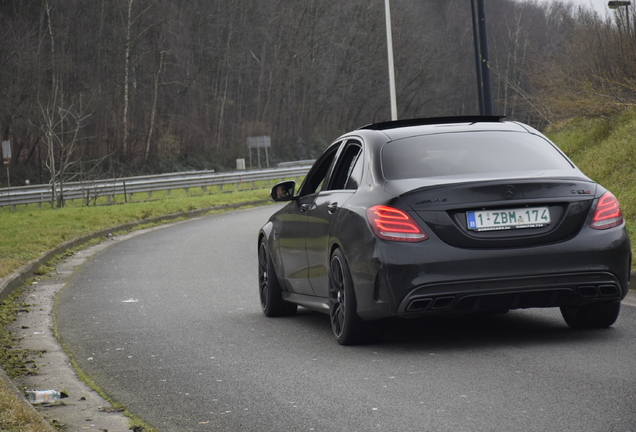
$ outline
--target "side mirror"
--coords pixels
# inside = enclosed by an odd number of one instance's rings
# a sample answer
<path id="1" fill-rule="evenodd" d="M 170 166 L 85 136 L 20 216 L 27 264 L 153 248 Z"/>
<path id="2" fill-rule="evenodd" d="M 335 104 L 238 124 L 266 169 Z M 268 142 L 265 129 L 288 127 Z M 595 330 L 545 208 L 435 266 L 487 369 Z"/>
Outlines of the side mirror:
<path id="1" fill-rule="evenodd" d="M 274 201 L 279 202 L 292 201 L 295 191 L 295 181 L 285 181 L 277 184 L 272 188 L 271 192 L 271 196 Z"/>

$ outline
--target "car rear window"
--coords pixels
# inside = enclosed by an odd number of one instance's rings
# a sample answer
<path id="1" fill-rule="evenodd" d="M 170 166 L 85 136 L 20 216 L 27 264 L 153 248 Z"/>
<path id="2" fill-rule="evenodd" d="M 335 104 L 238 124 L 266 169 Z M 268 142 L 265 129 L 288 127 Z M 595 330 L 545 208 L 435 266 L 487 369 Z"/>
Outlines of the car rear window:
<path id="1" fill-rule="evenodd" d="M 417 136 L 394 141 L 385 145 L 382 150 L 382 165 L 385 177 L 389 180 L 430 177 L 505 172 L 570 169 L 574 168 L 568 160 L 545 139 L 528 133 L 504 131 L 500 132 L 463 132 Z"/>

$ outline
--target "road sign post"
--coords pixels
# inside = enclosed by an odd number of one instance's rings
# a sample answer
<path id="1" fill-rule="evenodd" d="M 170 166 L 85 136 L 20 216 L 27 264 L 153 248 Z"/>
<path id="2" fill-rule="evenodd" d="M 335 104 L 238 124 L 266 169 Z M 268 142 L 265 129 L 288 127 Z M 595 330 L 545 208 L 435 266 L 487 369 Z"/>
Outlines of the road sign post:
<path id="1" fill-rule="evenodd" d="M 9 196 L 10 201 L 10 172 L 9 168 L 11 157 L 11 146 L 9 140 L 2 141 L 2 145 L 3 163 L 6 168 L 7 174 L 7 192 Z"/>
<path id="2" fill-rule="evenodd" d="M 247 142 L 248 149 L 250 150 L 250 167 L 252 167 L 252 163 L 251 150 L 253 148 L 257 148 L 258 167 L 261 168 L 260 153 L 260 148 L 265 148 L 265 151 L 267 167 L 269 168 L 268 151 L 267 149 L 271 146 L 271 141 L 270 136 L 260 136 L 256 137 L 248 137 Z"/>
<path id="3" fill-rule="evenodd" d="M 11 157 L 11 148 L 10 141 L 6 140 L 5 139 L 2 143 L 3 163 L 7 170 L 7 177 L 8 187 L 10 187 L 9 172 L 9 168 Z"/>

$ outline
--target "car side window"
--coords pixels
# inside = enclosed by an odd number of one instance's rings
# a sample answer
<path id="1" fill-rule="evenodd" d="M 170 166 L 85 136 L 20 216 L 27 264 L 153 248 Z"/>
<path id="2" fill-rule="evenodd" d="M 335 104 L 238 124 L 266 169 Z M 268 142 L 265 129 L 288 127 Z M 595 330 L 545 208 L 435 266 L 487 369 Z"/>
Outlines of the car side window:
<path id="1" fill-rule="evenodd" d="M 357 189 L 359 182 L 362 168 L 362 164 L 356 162 L 359 162 L 361 153 L 361 148 L 359 144 L 355 142 L 348 142 L 346 147 L 342 153 L 336 166 L 329 189 L 331 190 L 348 189 Z M 356 178 L 352 178 L 352 174 L 356 173 Z"/>
<path id="2" fill-rule="evenodd" d="M 354 190 L 358 188 L 362 181 L 363 167 L 363 160 L 362 153 L 363 152 L 359 151 L 354 160 L 344 189 L 352 189 Z"/>
<path id="3" fill-rule="evenodd" d="M 333 146 L 327 150 L 315 164 L 305 179 L 299 193 L 302 196 L 313 194 L 323 189 L 327 175 L 337 153 L 340 144 Z"/>

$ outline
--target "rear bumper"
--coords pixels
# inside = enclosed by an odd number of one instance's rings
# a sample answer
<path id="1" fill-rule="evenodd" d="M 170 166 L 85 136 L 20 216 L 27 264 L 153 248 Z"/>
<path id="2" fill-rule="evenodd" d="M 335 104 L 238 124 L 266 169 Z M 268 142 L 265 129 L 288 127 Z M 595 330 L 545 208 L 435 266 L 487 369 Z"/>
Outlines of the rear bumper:
<path id="1" fill-rule="evenodd" d="M 426 241 L 408 245 L 377 241 L 349 260 L 356 291 L 358 313 L 365 321 L 389 317 L 414 317 L 442 313 L 493 311 L 537 307 L 552 307 L 620 300 L 626 296 L 629 289 L 629 276 L 631 261 L 630 241 L 625 228 L 600 232 L 589 230 L 568 241 L 542 246 L 508 249 L 463 249 L 450 246 L 433 237 Z"/>
<path id="2" fill-rule="evenodd" d="M 610 273 L 600 272 L 582 273 L 482 280 L 478 280 L 423 286 L 411 291 L 402 301 L 397 310 L 397 317 L 416 317 L 436 313 L 458 312 L 463 313 L 498 311 L 523 308 L 546 307 L 556 307 L 564 305 L 583 304 L 600 301 L 611 301 L 620 300 L 624 297 L 620 281 Z"/>

